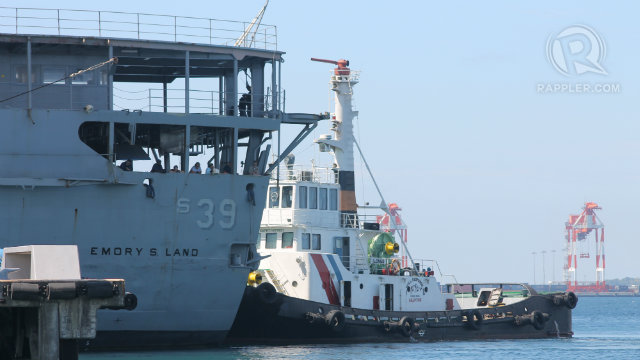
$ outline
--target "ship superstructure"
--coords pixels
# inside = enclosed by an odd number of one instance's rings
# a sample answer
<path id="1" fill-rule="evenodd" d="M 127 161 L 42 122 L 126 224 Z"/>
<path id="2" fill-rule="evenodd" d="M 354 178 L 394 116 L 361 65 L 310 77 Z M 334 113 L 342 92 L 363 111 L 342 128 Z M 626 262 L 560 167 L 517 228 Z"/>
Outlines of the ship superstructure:
<path id="1" fill-rule="evenodd" d="M 16 24 L 0 33 L 0 228 L 0 247 L 28 244 L 77 244 L 83 276 L 98 278 L 125 278 L 129 289 L 138 295 L 139 303 L 136 311 L 100 314 L 96 344 L 127 348 L 213 344 L 221 342 L 232 324 L 249 272 L 260 262 L 255 246 L 271 171 L 315 125 L 320 116 L 308 115 L 289 116 L 283 112 L 279 77 L 283 52 L 278 50 L 274 27 L 252 23 L 256 30 L 248 36 L 241 23 L 172 16 L 62 10 L 10 9 Z M 149 87 L 149 107 L 143 111 L 117 107 L 114 91 L 119 84 L 134 83 Z M 276 162 L 266 164 L 271 148 L 268 141 L 284 122 L 304 127 L 295 141 L 279 154 Z M 190 173 L 196 156 L 206 156 L 217 171 L 210 175 Z M 203 91 L 189 86 L 196 79 L 205 86 L 212 105 L 204 110 L 196 105 Z M 177 80 L 185 85 L 178 94 L 168 86 Z M 241 73 L 247 74 L 247 92 L 238 85 Z M 241 37 L 235 43 L 228 38 L 239 28 Z M 149 159 L 157 161 L 159 167 L 151 171 Z"/>

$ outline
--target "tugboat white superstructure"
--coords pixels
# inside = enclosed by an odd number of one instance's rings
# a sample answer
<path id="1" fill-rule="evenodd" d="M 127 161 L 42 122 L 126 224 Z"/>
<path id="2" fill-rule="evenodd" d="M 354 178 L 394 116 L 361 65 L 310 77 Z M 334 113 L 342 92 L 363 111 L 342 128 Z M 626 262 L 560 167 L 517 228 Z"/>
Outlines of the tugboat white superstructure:
<path id="1" fill-rule="evenodd" d="M 334 162 L 331 167 L 306 170 L 296 167 L 290 157 L 286 170 L 270 182 L 266 207 L 262 220 L 258 251 L 264 258 L 257 273 L 252 273 L 237 317 L 231 332 L 231 341 L 244 342 L 250 341 L 267 343 L 397 341 L 413 338 L 425 341 L 458 339 L 572 337 L 571 310 L 576 306 L 577 298 L 573 293 L 538 294 L 529 286 L 522 284 L 458 284 L 454 277 L 447 285 L 442 285 L 436 278 L 437 261 L 413 259 L 406 247 L 406 227 L 399 214 L 400 208 L 395 204 L 387 204 L 380 192 L 381 206 L 358 206 L 355 199 L 354 184 L 354 145 L 361 151 L 353 136 L 353 119 L 356 113 L 351 106 L 353 87 L 358 81 L 358 74 L 350 70 L 346 60 L 333 61 L 313 59 L 338 65 L 331 76 L 330 86 L 335 93 L 335 112 L 331 118 L 332 135 L 322 135 L 317 141 L 321 152 L 333 153 Z"/>

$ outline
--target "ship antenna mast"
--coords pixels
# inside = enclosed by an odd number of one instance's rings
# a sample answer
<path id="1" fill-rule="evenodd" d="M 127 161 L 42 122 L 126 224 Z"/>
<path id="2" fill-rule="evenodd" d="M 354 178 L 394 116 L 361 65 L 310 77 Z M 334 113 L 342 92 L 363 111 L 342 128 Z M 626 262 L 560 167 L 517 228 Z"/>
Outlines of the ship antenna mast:
<path id="1" fill-rule="evenodd" d="M 413 265 L 413 260 L 406 246 L 406 236 L 398 231 L 402 226 L 396 222 L 396 214 L 392 213 L 382 194 L 365 158 L 353 134 L 353 118 L 358 114 L 352 108 L 353 85 L 358 84 L 358 76 L 349 69 L 349 60 L 341 59 L 336 61 L 316 58 L 311 58 L 312 61 L 327 63 L 336 65 L 330 79 L 331 89 L 335 94 L 335 112 L 331 118 L 333 135 L 323 135 L 314 142 L 320 144 L 320 152 L 328 152 L 329 148 L 334 156 L 337 167 L 338 179 L 340 186 L 341 224 L 353 224 L 357 218 L 357 207 L 355 193 L 354 162 L 354 144 L 358 151 L 381 199 L 380 209 L 388 215 L 393 230 L 398 232 L 401 239 L 400 244 Z"/>
<path id="2" fill-rule="evenodd" d="M 265 4 L 256 16 L 247 27 L 244 31 L 242 35 L 236 40 L 234 46 L 240 46 L 242 45 L 246 47 L 251 47 L 255 41 L 255 37 L 269 2 L 269 0 L 267 0 Z M 250 36 L 250 41 L 246 44 L 245 44 L 247 36 L 251 35 Z"/>

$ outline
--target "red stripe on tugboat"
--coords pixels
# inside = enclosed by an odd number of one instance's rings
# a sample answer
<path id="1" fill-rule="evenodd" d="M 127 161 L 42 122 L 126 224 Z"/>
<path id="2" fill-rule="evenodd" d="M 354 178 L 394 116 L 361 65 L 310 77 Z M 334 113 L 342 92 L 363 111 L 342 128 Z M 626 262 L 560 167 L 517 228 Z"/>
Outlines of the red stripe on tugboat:
<path id="1" fill-rule="evenodd" d="M 340 305 L 338 294 L 328 269 L 321 254 L 310 254 L 321 278 L 323 285 L 325 291 L 330 304 L 335 305 Z"/>

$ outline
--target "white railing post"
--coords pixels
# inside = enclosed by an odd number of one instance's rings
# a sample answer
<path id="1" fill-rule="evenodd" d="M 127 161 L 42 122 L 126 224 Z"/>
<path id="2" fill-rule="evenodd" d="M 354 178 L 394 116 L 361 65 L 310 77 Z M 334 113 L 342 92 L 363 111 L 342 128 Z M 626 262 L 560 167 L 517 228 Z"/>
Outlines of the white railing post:
<path id="1" fill-rule="evenodd" d="M 57 17 L 58 35 L 61 35 L 60 22 L 60 11 L 61 10 L 57 9 Z"/>
<path id="2" fill-rule="evenodd" d="M 101 34 L 101 11 L 98 11 L 98 21 L 99 33 L 99 37 L 103 36 Z"/>

